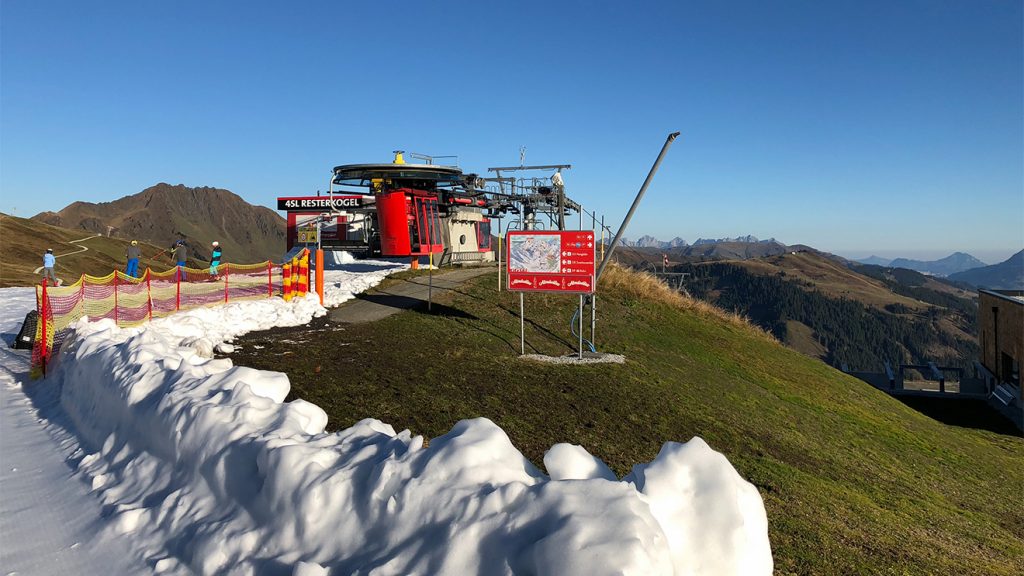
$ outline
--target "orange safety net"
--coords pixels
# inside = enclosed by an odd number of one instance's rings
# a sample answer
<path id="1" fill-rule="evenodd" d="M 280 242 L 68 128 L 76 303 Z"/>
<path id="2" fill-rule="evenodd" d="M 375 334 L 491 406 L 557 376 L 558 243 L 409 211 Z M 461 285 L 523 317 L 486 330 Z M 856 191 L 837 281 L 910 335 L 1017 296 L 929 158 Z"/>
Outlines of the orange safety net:
<path id="1" fill-rule="evenodd" d="M 152 319 L 169 315 L 177 311 L 247 299 L 267 298 L 283 294 L 282 265 L 268 261 L 260 264 L 221 263 L 215 270 L 182 267 L 159 272 L 148 269 L 138 278 L 116 271 L 104 277 L 84 275 L 72 285 L 36 287 L 39 318 L 33 350 L 33 376 L 44 373 L 46 362 L 59 347 L 70 326 L 83 317 L 93 320 L 107 318 L 114 320 L 118 326 L 127 327 L 140 325 Z"/>

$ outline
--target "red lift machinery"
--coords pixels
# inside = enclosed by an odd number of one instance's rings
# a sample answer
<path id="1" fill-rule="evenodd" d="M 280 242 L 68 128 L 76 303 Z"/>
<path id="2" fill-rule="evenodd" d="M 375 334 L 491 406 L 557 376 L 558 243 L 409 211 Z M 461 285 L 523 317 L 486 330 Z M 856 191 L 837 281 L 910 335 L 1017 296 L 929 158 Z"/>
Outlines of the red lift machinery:
<path id="1" fill-rule="evenodd" d="M 278 209 L 288 213 L 288 251 L 302 247 L 349 251 L 357 255 L 414 258 L 434 254 L 440 262 L 482 262 L 495 260 L 491 231 L 492 220 L 508 213 L 515 217 L 509 226 L 524 229 L 565 229 L 567 215 L 583 212 L 581 206 L 566 196 L 561 174 L 571 165 L 520 166 L 487 169 L 496 173 L 491 179 L 464 173 L 457 167 L 433 164 L 434 157 L 415 154 L 409 156 L 428 161 L 423 164 L 405 162 L 402 151 L 396 151 L 394 161 L 387 164 L 352 164 L 333 167 L 328 193 L 315 196 L 278 198 Z M 550 175 L 513 178 L 506 174 L 524 171 L 535 174 L 539 171 Z"/>
<path id="2" fill-rule="evenodd" d="M 388 164 L 357 164 L 337 166 L 333 169 L 330 190 L 326 196 L 278 198 L 278 208 L 288 211 L 288 248 L 317 244 L 316 228 L 319 224 L 319 241 L 324 248 L 360 252 L 370 256 L 399 257 L 415 257 L 433 254 L 459 261 L 491 261 L 494 257 L 491 242 L 490 218 L 496 214 L 497 205 L 483 189 L 484 180 L 452 166 L 404 163 L 403 152 L 395 152 L 395 162 Z"/>

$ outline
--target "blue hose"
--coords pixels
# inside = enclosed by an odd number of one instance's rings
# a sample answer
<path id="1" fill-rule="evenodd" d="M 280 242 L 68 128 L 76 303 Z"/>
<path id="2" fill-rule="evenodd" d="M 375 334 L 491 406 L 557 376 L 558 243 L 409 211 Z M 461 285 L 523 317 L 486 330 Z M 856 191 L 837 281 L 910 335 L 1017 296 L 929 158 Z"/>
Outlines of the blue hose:
<path id="1" fill-rule="evenodd" d="M 579 314 L 579 308 L 577 308 L 573 316 L 571 323 L 571 332 L 573 336 L 579 338 L 579 334 L 575 331 L 575 327 Z M 582 341 L 588 345 L 590 349 L 590 352 L 596 353 L 595 345 L 583 337 Z"/>

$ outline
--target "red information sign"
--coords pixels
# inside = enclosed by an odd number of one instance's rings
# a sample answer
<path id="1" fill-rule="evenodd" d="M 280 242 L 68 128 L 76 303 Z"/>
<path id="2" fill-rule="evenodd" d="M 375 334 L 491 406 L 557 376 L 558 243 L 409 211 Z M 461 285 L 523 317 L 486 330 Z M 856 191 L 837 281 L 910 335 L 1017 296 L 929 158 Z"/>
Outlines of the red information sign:
<path id="1" fill-rule="evenodd" d="M 594 233 L 590 231 L 532 231 L 510 231 L 506 237 L 507 249 L 507 273 L 508 289 L 512 291 L 549 291 L 579 293 L 594 293 L 595 255 Z"/>

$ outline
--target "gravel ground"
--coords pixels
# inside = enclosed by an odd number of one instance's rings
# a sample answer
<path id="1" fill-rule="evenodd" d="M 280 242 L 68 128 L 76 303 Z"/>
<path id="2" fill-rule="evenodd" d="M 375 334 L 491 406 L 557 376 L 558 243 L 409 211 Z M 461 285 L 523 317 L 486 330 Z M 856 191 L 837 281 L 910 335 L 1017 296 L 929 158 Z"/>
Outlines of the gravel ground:
<path id="1" fill-rule="evenodd" d="M 522 355 L 518 358 L 554 364 L 590 364 L 613 363 L 621 364 L 625 363 L 625 356 L 617 354 L 597 353 L 585 352 L 582 359 L 578 354 L 572 354 L 559 357 L 536 354 L 530 354 Z"/>

